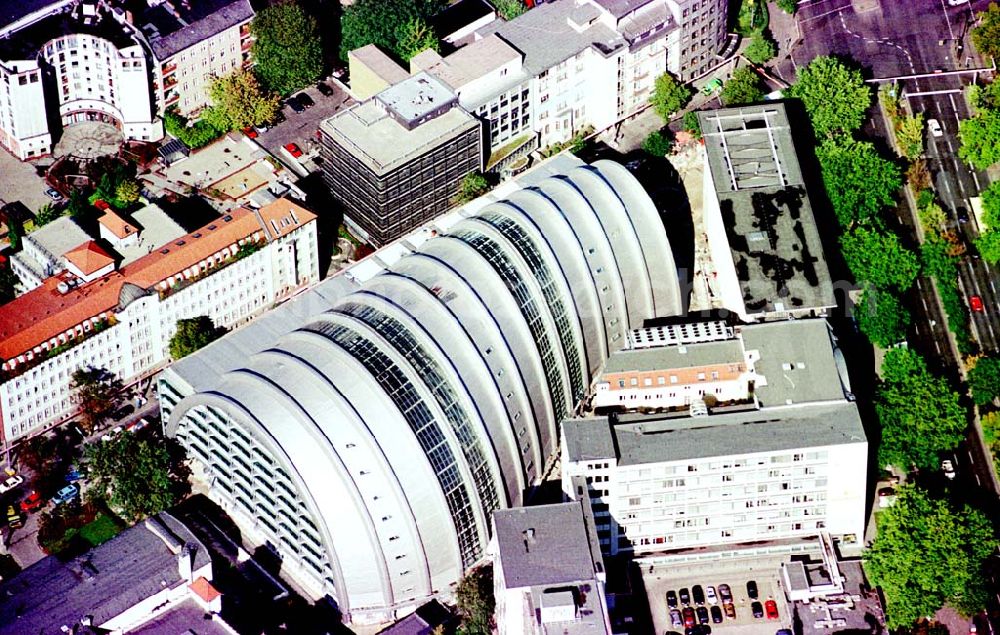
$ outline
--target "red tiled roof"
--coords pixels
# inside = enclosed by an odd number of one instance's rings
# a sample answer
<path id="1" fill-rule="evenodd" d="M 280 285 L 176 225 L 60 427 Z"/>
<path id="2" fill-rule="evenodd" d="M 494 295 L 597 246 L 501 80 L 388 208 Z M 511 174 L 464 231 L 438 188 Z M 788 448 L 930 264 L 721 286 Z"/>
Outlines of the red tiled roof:
<path id="1" fill-rule="evenodd" d="M 199 597 L 207 603 L 210 603 L 222 595 L 206 578 L 202 576 L 189 585 L 189 588 Z"/>
<path id="2" fill-rule="evenodd" d="M 98 218 L 98 222 L 118 238 L 123 239 L 137 232 L 137 228 L 109 208 L 104 214 Z"/>
<path id="3" fill-rule="evenodd" d="M 239 208 L 199 229 L 176 240 L 121 269 L 62 294 L 58 292 L 59 277 L 49 278 L 39 287 L 0 307 L 0 360 L 8 360 L 22 354 L 93 317 L 116 308 L 122 283 L 129 282 L 143 288 L 151 288 L 229 246 L 260 232 L 270 241 L 275 237 L 272 220 L 278 223 L 280 236 L 315 219 L 313 213 L 285 199 L 280 199 L 260 209 L 260 219 L 256 213 L 245 208 Z M 281 218 L 293 218 L 292 224 L 281 225 Z"/>
<path id="4" fill-rule="evenodd" d="M 77 268 L 80 272 L 86 276 L 91 274 L 110 264 L 114 263 L 114 258 L 94 241 L 92 240 L 82 244 L 66 253 L 64 257 Z"/>

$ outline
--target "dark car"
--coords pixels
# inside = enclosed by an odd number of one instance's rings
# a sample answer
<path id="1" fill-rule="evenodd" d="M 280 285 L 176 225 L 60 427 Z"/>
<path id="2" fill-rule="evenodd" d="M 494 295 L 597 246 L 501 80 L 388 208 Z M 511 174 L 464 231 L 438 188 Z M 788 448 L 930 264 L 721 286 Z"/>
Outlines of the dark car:
<path id="1" fill-rule="evenodd" d="M 319 92 L 323 95 L 328 97 L 333 95 L 334 91 L 329 85 L 324 82 L 319 82 L 316 87 Z"/>
<path id="2" fill-rule="evenodd" d="M 762 604 L 758 601 L 754 601 L 751 605 L 752 614 L 754 618 L 762 618 L 764 615 L 764 610 Z"/>
<path id="3" fill-rule="evenodd" d="M 297 101 L 305 108 L 310 108 L 316 104 L 307 93 L 301 93 L 297 95 Z"/>
<path id="4" fill-rule="evenodd" d="M 686 587 L 679 590 L 679 598 L 681 603 L 685 605 L 689 605 L 691 600 L 690 596 L 689 591 Z"/>
<path id="5" fill-rule="evenodd" d="M 719 606 L 711 606 L 710 611 L 712 622 L 716 624 L 722 623 L 724 619 L 722 611 Z"/>
<path id="6" fill-rule="evenodd" d="M 707 608 L 703 606 L 698 606 L 696 609 L 696 613 L 698 620 L 700 624 L 708 624 L 710 620 L 709 613 Z"/>
<path id="7" fill-rule="evenodd" d="M 721 600 L 723 604 L 727 603 L 731 603 L 733 599 L 730 586 L 727 584 L 720 584 L 718 587 L 718 593 Z"/>
<path id="8" fill-rule="evenodd" d="M 682 612 L 684 623 L 685 628 L 689 628 L 695 625 L 696 621 L 694 609 L 690 607 L 685 607 Z"/>
<path id="9" fill-rule="evenodd" d="M 753 580 L 749 580 L 746 584 L 747 593 L 749 598 L 753 600 L 758 599 L 758 590 L 757 583 Z"/>
<path id="10" fill-rule="evenodd" d="M 286 100 L 287 105 L 296 113 L 301 113 L 305 111 L 305 106 L 302 105 L 297 97 L 293 96 Z"/>
<path id="11" fill-rule="evenodd" d="M 692 595 L 694 603 L 698 605 L 705 605 L 705 596 L 703 588 L 699 585 L 692 586 Z"/>
<path id="12" fill-rule="evenodd" d="M 669 590 L 666 594 L 666 600 L 668 607 L 672 608 L 676 608 L 678 605 L 678 599 L 675 591 Z"/>

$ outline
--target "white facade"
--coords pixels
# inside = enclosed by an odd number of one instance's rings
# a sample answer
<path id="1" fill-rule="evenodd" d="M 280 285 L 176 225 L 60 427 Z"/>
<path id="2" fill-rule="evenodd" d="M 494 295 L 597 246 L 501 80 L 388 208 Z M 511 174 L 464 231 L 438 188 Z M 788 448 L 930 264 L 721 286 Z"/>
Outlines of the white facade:
<path id="1" fill-rule="evenodd" d="M 92 366 L 107 369 L 128 384 L 147 375 L 169 359 L 169 343 L 179 319 L 208 315 L 217 326 L 230 328 L 244 323 L 298 289 L 319 279 L 318 268 L 316 222 L 311 219 L 300 227 L 262 246 L 257 252 L 232 262 L 217 271 L 191 282 L 177 285 L 175 292 L 153 287 L 149 292 L 122 287 L 120 304 L 125 308 L 106 310 L 73 329 L 81 339 L 68 350 L 16 374 L 17 360 L 4 360 L 4 370 L 15 375 L 0 384 L 0 412 L 2 416 L 4 439 L 8 443 L 75 414 L 69 385 L 72 372 L 81 367 Z M 36 346 L 33 355 L 45 355 L 45 349 L 73 341 L 60 332 L 44 345 Z M 209 262 L 236 253 L 234 244 L 205 260 Z M 192 270 L 178 274 L 182 280 L 191 277 Z M 104 329 L 89 336 L 95 324 Z M 99 285 L 106 282 L 99 280 L 90 284 Z"/>
<path id="2" fill-rule="evenodd" d="M 800 537 L 826 532 L 846 542 L 862 541 L 864 533 L 868 446 L 853 402 L 837 406 L 821 405 L 799 406 L 791 410 L 702 417 L 687 420 L 658 421 L 654 417 L 630 418 L 609 434 L 636 452 L 621 450 L 622 456 L 575 455 L 573 438 L 582 427 L 608 425 L 606 421 L 565 421 L 562 477 L 564 493 L 577 500 L 585 490 L 593 508 L 602 549 L 611 554 L 622 552 L 641 554 L 714 545 Z M 838 443 L 812 443 L 813 427 L 833 418 L 845 427 Z M 673 458 L 677 453 L 660 446 L 675 442 L 693 448 L 691 457 Z M 670 441 L 643 435 L 667 429 L 676 431 Z M 754 423 L 762 439 L 749 439 L 751 427 L 741 423 Z M 729 438 L 730 449 L 714 449 L 720 439 Z M 786 436 L 799 436 L 799 443 L 785 440 Z M 771 444 L 771 449 L 753 450 Z"/>
<path id="3" fill-rule="evenodd" d="M 81 33 L 68 35 L 48 41 L 38 55 L 53 70 L 60 118 L 64 126 L 83 121 L 107 121 L 119 128 L 126 139 L 153 141 L 161 139 L 163 135 L 161 122 L 156 118 L 148 79 L 149 70 L 142 46 L 138 43 L 119 49 L 111 41 L 91 35 Z"/>
<path id="4" fill-rule="evenodd" d="M 24 160 L 46 155 L 51 152 L 52 141 L 47 122 L 41 76 L 41 71 L 36 61 L 21 60 L 6 62 L 0 61 L 0 144 L 18 158 Z"/>

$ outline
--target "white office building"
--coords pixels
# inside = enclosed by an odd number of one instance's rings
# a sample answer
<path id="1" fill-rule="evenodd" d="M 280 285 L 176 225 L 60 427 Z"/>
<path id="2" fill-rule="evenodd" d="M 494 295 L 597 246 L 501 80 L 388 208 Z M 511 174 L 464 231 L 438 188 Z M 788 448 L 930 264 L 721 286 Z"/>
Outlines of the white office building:
<path id="1" fill-rule="evenodd" d="M 0 57 L 0 144 L 19 159 L 25 160 L 50 154 L 52 141 L 46 117 L 45 102 L 41 79 L 42 73 L 36 60 L 4 60 Z"/>
<path id="2" fill-rule="evenodd" d="M 824 320 L 816 319 L 743 326 L 744 347 L 755 356 L 752 404 L 716 408 L 703 405 L 698 416 L 689 416 L 687 411 L 566 420 L 562 427 L 562 478 L 564 492 L 573 499 L 589 500 L 594 510 L 602 547 L 607 553 L 644 554 L 695 547 L 800 537 L 825 532 L 844 542 L 861 541 L 864 529 L 868 447 L 865 433 L 840 360 Z"/>
<path id="3" fill-rule="evenodd" d="M 208 315 L 217 326 L 231 327 L 244 323 L 304 286 L 319 280 L 315 215 L 284 198 L 255 211 L 239 208 L 198 230 L 170 242 L 120 268 L 85 243 L 79 267 L 68 261 L 65 269 L 44 280 L 41 285 L 0 308 L 0 359 L 3 363 L 0 390 L 0 414 L 6 444 L 75 415 L 70 388 L 71 374 L 78 368 L 92 366 L 108 370 L 129 384 L 159 369 L 169 358 L 169 343 L 179 319 Z M 81 280 L 80 266 L 107 268 Z"/>

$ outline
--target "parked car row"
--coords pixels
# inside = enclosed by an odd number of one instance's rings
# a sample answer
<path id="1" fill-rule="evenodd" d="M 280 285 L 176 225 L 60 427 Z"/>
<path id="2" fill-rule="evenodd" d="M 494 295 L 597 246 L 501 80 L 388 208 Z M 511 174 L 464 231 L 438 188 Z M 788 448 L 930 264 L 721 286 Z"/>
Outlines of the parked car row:
<path id="1" fill-rule="evenodd" d="M 720 584 L 719 587 L 695 585 L 689 589 L 685 587 L 678 591 L 670 590 L 665 593 L 672 627 L 689 629 L 698 624 L 703 625 L 710 623 L 721 624 L 726 618 L 736 620 L 737 616 L 731 588 L 728 584 Z M 762 604 L 759 600 L 759 592 L 756 581 L 751 580 L 746 583 L 747 595 L 751 601 L 751 612 L 754 618 L 779 619 L 777 604 L 774 599 L 768 599 Z"/>

